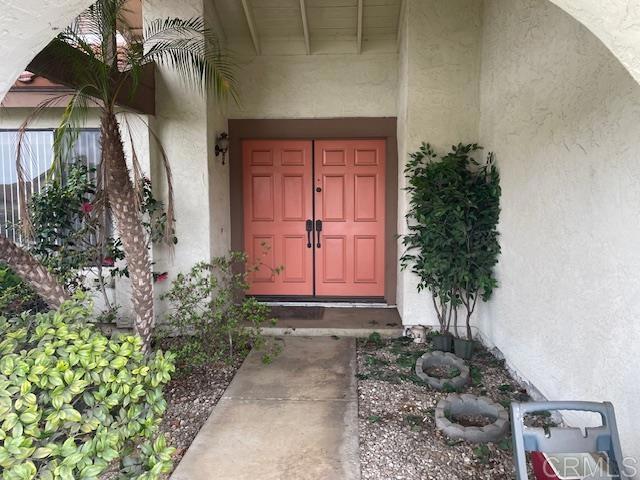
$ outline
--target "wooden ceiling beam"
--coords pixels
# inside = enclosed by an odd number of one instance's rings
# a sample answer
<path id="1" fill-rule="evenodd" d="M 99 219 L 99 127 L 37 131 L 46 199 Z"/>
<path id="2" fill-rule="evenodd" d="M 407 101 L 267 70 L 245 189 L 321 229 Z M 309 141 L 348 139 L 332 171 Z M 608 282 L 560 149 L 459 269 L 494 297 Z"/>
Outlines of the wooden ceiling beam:
<path id="1" fill-rule="evenodd" d="M 305 0 L 300 0 L 300 7 L 302 22 L 306 51 L 307 55 L 311 54 L 310 42 L 310 38 L 307 13 L 306 4 Z"/>
<path id="2" fill-rule="evenodd" d="M 402 32 L 402 28 L 404 24 L 403 20 L 405 15 L 406 7 L 406 0 L 401 0 L 399 15 L 397 26 L 397 35 L 396 39 L 397 49 L 399 52 L 400 47 Z"/>
<path id="3" fill-rule="evenodd" d="M 363 29 L 363 12 L 364 8 L 363 1 L 365 0 L 358 0 L 357 9 L 357 52 L 359 55 L 362 51 Z"/>
<path id="4" fill-rule="evenodd" d="M 81 51 L 59 40 L 53 40 L 35 57 L 27 67 L 28 71 L 46 78 L 55 83 L 63 85 L 73 90 L 77 90 L 83 87 L 73 75 L 74 67 L 71 65 L 76 65 L 80 62 L 85 62 L 89 65 L 92 59 Z M 135 95 L 131 96 L 130 93 L 134 87 L 132 78 L 127 78 L 116 100 L 117 104 L 123 107 L 129 108 L 139 113 L 153 115 L 155 114 L 155 64 L 148 64 L 143 67 Z M 98 91 L 86 90 L 87 94 L 99 98 Z M 119 82 L 121 73 L 117 72 L 112 79 L 114 83 Z"/>
<path id="5" fill-rule="evenodd" d="M 256 55 L 261 55 L 261 51 L 260 46 L 259 39 L 252 12 L 249 4 L 249 0 L 241 0 L 242 5 L 248 26 L 250 32 Z"/>

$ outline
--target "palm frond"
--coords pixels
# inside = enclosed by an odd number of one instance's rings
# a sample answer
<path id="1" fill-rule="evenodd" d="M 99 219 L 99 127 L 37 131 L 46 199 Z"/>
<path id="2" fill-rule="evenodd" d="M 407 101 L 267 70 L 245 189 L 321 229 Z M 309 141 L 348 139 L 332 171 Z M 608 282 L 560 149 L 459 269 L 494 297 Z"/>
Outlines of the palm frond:
<path id="1" fill-rule="evenodd" d="M 145 29 L 145 53 L 142 59 L 143 64 L 152 62 L 169 67 L 177 73 L 185 83 L 203 93 L 211 90 L 217 99 L 224 100 L 229 96 L 238 101 L 237 86 L 234 76 L 236 66 L 229 55 L 223 49 L 216 34 L 205 27 L 204 19 L 199 18 L 190 19 L 173 19 L 155 20 L 148 23 Z"/>
<path id="2" fill-rule="evenodd" d="M 159 19 L 155 19 L 149 22 L 145 25 L 144 42 L 155 42 L 165 40 L 172 38 L 183 38 L 186 36 L 192 36 L 203 35 L 206 31 L 205 23 L 203 17 L 195 17 L 188 19 L 173 18 Z"/>

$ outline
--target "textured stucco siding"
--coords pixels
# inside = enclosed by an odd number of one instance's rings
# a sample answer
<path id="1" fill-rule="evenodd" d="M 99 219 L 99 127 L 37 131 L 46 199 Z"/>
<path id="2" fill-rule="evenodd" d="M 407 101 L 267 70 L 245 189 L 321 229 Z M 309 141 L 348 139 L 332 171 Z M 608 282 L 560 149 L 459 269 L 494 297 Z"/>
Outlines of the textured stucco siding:
<path id="1" fill-rule="evenodd" d="M 230 210 L 229 154 L 227 153 L 224 165 L 222 156 L 215 156 L 216 137 L 223 132 L 228 132 L 227 123 L 225 113 L 229 102 L 218 100 L 211 94 L 207 94 L 207 144 L 209 187 L 209 196 L 208 200 L 210 231 L 210 258 L 226 255 L 230 248 L 231 215 Z M 204 3 L 203 15 L 209 28 L 214 29 L 220 22 L 212 2 L 208 1 Z"/>
<path id="2" fill-rule="evenodd" d="M 478 140 L 480 51 L 482 3 L 476 0 L 407 0 L 399 64 L 400 87 L 398 93 L 399 198 L 398 231 L 403 234 L 407 232 L 405 216 L 408 206 L 403 170 L 409 153 L 415 151 L 423 141 L 430 142 L 442 153 L 458 142 L 474 142 Z M 425 324 L 436 325 L 437 321 L 429 292 L 417 293 L 417 277 L 408 271 L 398 271 L 398 309 L 405 325 Z M 404 251 L 400 243 L 398 252 Z"/>
<path id="3" fill-rule="evenodd" d="M 263 56 L 240 59 L 238 75 L 240 96 L 240 105 L 230 105 L 228 118 L 323 118 L 346 117 L 380 117 L 396 115 L 397 63 L 397 54 L 372 53 L 359 55 Z"/>
<path id="4" fill-rule="evenodd" d="M 4 108 L 0 107 L 0 129 L 6 129 L 11 130 L 20 128 L 33 112 L 32 108 Z M 50 108 L 40 114 L 36 117 L 33 117 L 29 123 L 29 128 L 50 129 L 56 128 L 59 124 L 63 112 L 63 108 Z M 98 116 L 90 112 L 87 117 L 85 126 L 88 128 L 97 128 L 100 126 Z"/>
<path id="5" fill-rule="evenodd" d="M 186 85 L 176 72 L 165 67 L 158 67 L 156 75 L 156 115 L 150 124 L 160 143 L 151 141 L 152 169 L 152 178 L 156 192 L 160 198 L 167 199 L 167 184 L 159 144 L 163 148 L 171 168 L 174 191 L 174 200 L 176 221 L 175 228 L 178 243 L 172 252 L 166 245 L 154 249 L 155 271 L 169 271 L 169 280 L 155 287 L 156 296 L 161 295 L 178 273 L 188 271 L 196 262 L 210 260 L 211 224 L 210 208 L 216 208 L 209 203 L 210 180 L 209 175 L 208 109 L 206 97 Z M 190 18 L 204 15 L 203 0 L 191 0 L 179 2 L 168 2 L 164 0 L 146 0 L 143 5 L 143 19 L 180 17 Z M 157 301 L 157 314 L 161 319 L 164 309 L 164 305 Z"/>
<path id="6" fill-rule="evenodd" d="M 640 350 L 640 249 L 640 87 L 604 45 L 580 24 L 552 4 L 541 0 L 489 0 L 485 1 L 481 93 L 481 142 L 495 150 L 502 177 L 503 196 L 500 228 L 503 253 L 498 266 L 499 286 L 492 301 L 481 308 L 480 327 L 486 340 L 499 347 L 515 370 L 551 399 L 612 401 L 616 407 L 625 454 L 640 456 L 640 443 L 636 407 L 640 392 L 637 361 Z"/>

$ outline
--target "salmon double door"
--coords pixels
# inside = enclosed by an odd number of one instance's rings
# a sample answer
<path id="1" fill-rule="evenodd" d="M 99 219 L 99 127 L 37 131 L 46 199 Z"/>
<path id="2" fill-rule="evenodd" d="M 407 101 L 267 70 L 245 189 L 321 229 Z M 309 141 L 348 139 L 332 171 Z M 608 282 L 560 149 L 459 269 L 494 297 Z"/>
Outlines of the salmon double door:
<path id="1" fill-rule="evenodd" d="M 362 297 L 384 297 L 385 221 L 385 140 L 245 140 L 243 144 L 244 247 L 249 257 L 250 273 L 250 294 L 272 296 Z"/>

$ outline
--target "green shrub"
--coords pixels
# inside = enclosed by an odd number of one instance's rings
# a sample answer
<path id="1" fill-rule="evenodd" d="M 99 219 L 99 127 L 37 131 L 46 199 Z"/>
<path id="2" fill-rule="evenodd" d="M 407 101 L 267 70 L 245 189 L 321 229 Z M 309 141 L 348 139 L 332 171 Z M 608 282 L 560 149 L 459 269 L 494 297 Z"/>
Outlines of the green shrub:
<path id="1" fill-rule="evenodd" d="M 0 263 L 0 315 L 10 316 L 19 314 L 26 311 L 30 311 L 34 313 L 47 310 L 46 304 L 36 293 L 30 286 L 23 281 L 10 269 Z"/>
<path id="2" fill-rule="evenodd" d="M 34 236 L 25 244 L 29 251 L 71 291 L 92 289 L 101 294 L 106 310 L 103 317 L 107 317 L 118 306 L 111 304 L 107 290 L 110 279 L 129 275 L 120 238 L 113 235 L 109 212 L 105 209 L 103 200 L 96 193 L 98 189 L 94 178 L 95 169 L 89 167 L 80 159 L 75 163 L 67 165 L 63 174 L 52 178 L 43 189 L 32 196 L 30 203 L 30 219 Z M 168 216 L 162 203 L 153 197 L 150 179 L 142 178 L 139 187 L 142 201 L 140 207 L 147 236 L 148 247 L 163 240 L 168 231 L 171 244 L 177 243 L 172 224 L 168 225 Z M 163 272 L 153 272 L 155 277 Z"/>
<path id="3" fill-rule="evenodd" d="M 124 336 L 110 340 L 86 322 L 91 312 L 87 308 L 74 301 L 66 303 L 57 311 L 13 318 L 0 317 L 0 467 L 2 480 L 57 479 L 95 479 L 108 467 L 120 461 L 120 471 L 128 478 L 153 479 L 170 470 L 173 449 L 167 446 L 164 437 L 157 434 L 158 425 L 166 406 L 161 389 L 174 370 L 173 356 L 159 351 L 146 356 L 141 351 L 141 342 L 138 336 Z"/>
<path id="4" fill-rule="evenodd" d="M 492 154 L 488 155 L 486 162 L 480 163 L 472 157 L 482 148 L 479 144 L 454 145 L 449 153 L 440 157 L 430 145 L 423 143 L 419 150 L 411 154 L 405 170 L 409 200 L 409 209 L 407 216 L 408 234 L 401 236 L 406 250 L 400 259 L 403 270 L 409 268 L 418 278 L 418 292 L 426 289 L 430 291 L 440 326 L 440 333 L 448 333 L 453 318 L 454 332 L 458 336 L 458 308 L 462 305 L 466 311 L 467 338 L 471 339 L 470 319 L 479 298 L 484 301 L 488 300 L 497 284 L 494 270 L 500 251 L 497 228 L 500 210 L 500 195 L 499 174 Z"/>
<path id="5" fill-rule="evenodd" d="M 163 341 L 177 334 L 183 337 L 173 341 L 171 349 L 176 353 L 179 364 L 184 367 L 199 366 L 210 360 L 225 359 L 232 360 L 235 354 L 246 352 L 250 347 L 265 348 L 265 340 L 261 333 L 261 328 L 269 320 L 270 308 L 251 297 L 242 298 L 248 288 L 247 275 L 241 267 L 246 266 L 247 255 L 240 252 L 231 252 L 228 256 L 214 258 L 211 263 L 202 262 L 195 265 L 189 273 L 178 275 L 167 292 L 160 297 L 169 301 L 171 307 L 166 324 L 157 329 L 158 335 Z M 269 361 L 274 352 L 264 349 L 264 360 Z"/>

